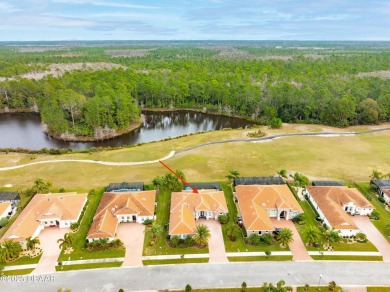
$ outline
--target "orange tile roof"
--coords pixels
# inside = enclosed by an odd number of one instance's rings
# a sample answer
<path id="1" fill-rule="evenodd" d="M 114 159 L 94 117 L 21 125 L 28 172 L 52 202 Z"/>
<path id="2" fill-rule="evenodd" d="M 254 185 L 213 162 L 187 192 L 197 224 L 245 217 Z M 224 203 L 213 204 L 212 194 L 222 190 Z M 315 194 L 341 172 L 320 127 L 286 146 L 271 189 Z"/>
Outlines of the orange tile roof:
<path id="1" fill-rule="evenodd" d="M 324 186 L 310 186 L 306 188 L 333 228 L 338 229 L 358 229 L 348 214 L 343 210 L 343 206 L 351 202 L 362 208 L 373 208 L 373 206 L 357 189 L 344 186 L 332 186 L 328 187 Z"/>
<path id="2" fill-rule="evenodd" d="M 198 190 L 199 194 L 192 193 L 192 191 L 173 192 L 171 196 L 170 221 L 169 226 L 169 235 L 188 234 L 193 234 L 195 227 L 195 218 L 194 211 L 207 211 L 227 213 L 228 211 L 223 191 L 207 190 Z"/>
<path id="3" fill-rule="evenodd" d="M 87 238 L 115 237 L 118 221 L 116 215 L 127 215 L 136 214 L 140 216 L 154 216 L 154 212 L 156 192 L 154 189 L 149 191 L 121 192 L 108 192 L 104 193 L 94 217 L 93 222 L 88 233 Z"/>
<path id="4" fill-rule="evenodd" d="M 2 238 L 2 240 L 12 238 L 16 241 L 23 241 L 28 237 L 32 236 L 40 224 L 40 220 L 51 219 L 55 218 L 57 220 L 76 220 L 82 209 L 87 199 L 87 194 L 67 193 L 54 193 L 52 194 L 36 194 L 30 202 L 21 213 L 12 225 L 7 231 Z"/>
<path id="5" fill-rule="evenodd" d="M 382 191 L 386 196 L 390 198 L 390 189 L 382 189 Z"/>
<path id="6" fill-rule="evenodd" d="M 8 201 L 9 202 L 4 202 L 0 203 L 0 219 L 2 215 L 2 214 L 7 210 L 10 205 L 11 207 L 12 202 Z M 5 214 L 6 217 L 9 214 Z"/>
<path id="7" fill-rule="evenodd" d="M 245 227 L 249 231 L 255 231 L 259 230 L 270 231 L 275 230 L 268 214 L 268 209 L 288 209 L 293 211 L 304 212 L 294 197 L 287 185 L 238 185 L 235 187 L 239 206 Z"/>

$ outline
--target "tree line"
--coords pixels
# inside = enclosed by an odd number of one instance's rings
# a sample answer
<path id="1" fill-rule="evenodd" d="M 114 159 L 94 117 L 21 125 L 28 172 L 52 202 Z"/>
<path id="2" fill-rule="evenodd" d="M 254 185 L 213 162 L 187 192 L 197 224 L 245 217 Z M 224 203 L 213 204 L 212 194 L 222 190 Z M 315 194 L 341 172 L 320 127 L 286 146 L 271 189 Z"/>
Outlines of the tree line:
<path id="1" fill-rule="evenodd" d="M 48 77 L 38 81 L 19 78 L 0 82 L 0 110 L 27 110 L 39 112 L 44 123 L 48 125 L 48 131 L 57 135 L 67 133 L 82 136 L 98 136 L 103 132 L 117 131 L 126 128 L 129 124 L 138 120 L 141 108 L 178 108 L 205 109 L 229 115 L 237 115 L 252 119 L 260 123 L 268 123 L 275 118 L 279 118 L 284 122 L 318 123 L 341 127 L 359 124 L 375 124 L 390 120 L 390 80 L 376 77 L 358 77 L 358 73 L 390 69 L 390 54 L 384 51 L 374 52 L 356 52 L 345 54 L 324 54 L 322 58 L 315 59 L 294 53 L 291 60 L 267 59 L 256 58 L 261 50 L 242 48 L 254 58 L 239 59 L 231 58 L 214 58 L 218 52 L 208 49 L 186 47 L 160 48 L 143 57 L 131 58 L 113 58 L 116 62 L 126 65 L 128 69 L 118 69 L 95 71 L 75 71 L 69 72 L 58 78 Z M 96 49 L 90 49 L 93 54 L 103 60 L 103 49 Z"/>

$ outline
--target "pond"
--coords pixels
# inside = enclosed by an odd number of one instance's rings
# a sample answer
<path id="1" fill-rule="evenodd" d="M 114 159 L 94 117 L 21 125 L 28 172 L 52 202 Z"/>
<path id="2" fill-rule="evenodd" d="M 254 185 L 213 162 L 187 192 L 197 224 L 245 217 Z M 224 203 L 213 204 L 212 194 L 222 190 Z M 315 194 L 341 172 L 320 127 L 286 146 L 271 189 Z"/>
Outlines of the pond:
<path id="1" fill-rule="evenodd" d="M 0 148 L 21 148 L 37 150 L 43 148 L 65 148 L 69 147 L 75 150 L 80 150 L 92 147 L 114 147 L 154 141 L 161 140 L 170 137 L 174 137 L 186 134 L 204 131 L 219 130 L 225 128 L 245 128 L 252 123 L 242 119 L 189 111 L 167 111 L 163 112 L 145 111 L 143 113 L 142 126 L 137 130 L 109 140 L 92 142 L 65 142 L 50 137 L 43 132 L 41 126 L 39 116 L 31 114 L 0 114 Z"/>

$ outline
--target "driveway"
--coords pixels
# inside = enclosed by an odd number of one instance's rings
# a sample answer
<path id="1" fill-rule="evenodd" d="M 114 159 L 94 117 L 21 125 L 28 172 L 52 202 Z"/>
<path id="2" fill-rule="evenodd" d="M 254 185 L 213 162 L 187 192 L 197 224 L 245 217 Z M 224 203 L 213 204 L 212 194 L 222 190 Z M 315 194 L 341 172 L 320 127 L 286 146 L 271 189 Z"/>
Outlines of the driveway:
<path id="1" fill-rule="evenodd" d="M 302 240 L 294 224 L 291 220 L 286 220 L 284 219 L 278 220 L 274 218 L 270 218 L 273 224 L 276 228 L 288 228 L 292 230 L 293 234 L 293 242 L 289 243 L 289 247 L 293 256 L 293 260 L 296 261 L 308 261 L 313 260 L 308 253 Z"/>
<path id="2" fill-rule="evenodd" d="M 69 228 L 49 227 L 41 231 L 39 235 L 40 243 L 40 247 L 42 248 L 43 252 L 42 256 L 37 266 L 31 274 L 37 274 L 55 272 L 55 267 L 57 263 L 57 260 L 60 254 L 61 250 L 59 247 L 59 243 L 57 243 L 57 240 L 63 238 L 65 233 L 71 232 Z"/>
<path id="3" fill-rule="evenodd" d="M 117 237 L 125 244 L 126 250 L 125 258 L 122 266 L 143 266 L 142 260 L 142 256 L 144 239 L 144 235 L 145 225 L 137 223 L 119 223 L 117 231 Z"/>
<path id="4" fill-rule="evenodd" d="M 362 232 L 367 235 L 367 237 L 375 246 L 382 255 L 383 257 L 383 261 L 390 261 L 390 245 L 386 239 L 383 236 L 376 228 L 371 222 L 369 218 L 365 216 L 351 216 L 352 219 Z"/>
<path id="5" fill-rule="evenodd" d="M 226 255 L 223 237 L 221 225 L 218 221 L 210 219 L 211 220 L 209 220 L 202 219 L 197 221 L 196 225 L 202 224 L 208 226 L 209 230 L 210 230 L 211 236 L 208 244 L 209 250 L 209 261 L 210 263 L 221 262 L 228 262 L 227 256 Z"/>

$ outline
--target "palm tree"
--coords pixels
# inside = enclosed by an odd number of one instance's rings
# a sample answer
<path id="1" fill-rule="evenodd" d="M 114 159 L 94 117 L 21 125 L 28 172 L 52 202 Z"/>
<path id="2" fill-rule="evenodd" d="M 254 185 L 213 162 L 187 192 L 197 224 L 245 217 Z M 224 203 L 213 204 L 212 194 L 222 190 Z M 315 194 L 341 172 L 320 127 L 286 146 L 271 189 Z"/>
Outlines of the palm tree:
<path id="1" fill-rule="evenodd" d="M 230 224 L 226 229 L 226 234 L 230 240 L 234 242 L 242 233 L 241 228 L 236 224 Z"/>
<path id="2" fill-rule="evenodd" d="M 152 238 L 155 239 L 157 238 L 158 234 L 160 234 L 163 230 L 162 226 L 158 224 L 153 224 L 151 228 L 151 230 Z"/>
<path id="3" fill-rule="evenodd" d="M 201 245 L 206 245 L 208 242 L 211 236 L 211 234 L 209 228 L 205 225 L 201 224 L 197 226 L 194 231 L 195 234 L 194 234 L 193 238 L 196 244 Z"/>
<path id="4" fill-rule="evenodd" d="M 378 180 L 382 178 L 382 172 L 381 172 L 377 170 L 373 169 L 372 172 L 372 174 L 370 176 L 371 179 L 376 179 Z"/>
<path id="5" fill-rule="evenodd" d="M 31 236 L 27 238 L 26 237 L 27 242 L 26 246 L 28 251 L 29 250 L 35 250 L 36 245 L 41 243 L 40 242 L 40 241 L 38 237 L 32 238 Z"/>
<path id="6" fill-rule="evenodd" d="M 321 234 L 319 230 L 315 226 L 311 225 L 310 225 L 304 229 L 303 232 L 304 238 L 306 242 L 310 245 L 317 241 L 321 238 Z"/>
<path id="7" fill-rule="evenodd" d="M 333 242 L 340 242 L 342 238 L 341 237 L 339 233 L 340 232 L 334 231 L 336 230 L 331 230 L 326 233 L 326 238 L 327 236 L 328 241 Z"/>
<path id="8" fill-rule="evenodd" d="M 71 234 L 67 233 L 65 235 L 64 233 L 64 237 L 63 239 L 59 239 L 58 238 L 57 243 L 60 243 L 59 246 L 60 249 L 65 248 L 65 249 L 72 246 L 73 242 L 73 238 L 72 238 Z"/>
<path id="9" fill-rule="evenodd" d="M 279 175 L 279 177 L 287 178 L 287 170 L 283 169 L 282 169 L 278 171 L 277 170 L 277 174 Z"/>
<path id="10" fill-rule="evenodd" d="M 19 242 L 15 242 L 12 240 L 5 240 L 1 246 L 1 256 L 2 260 L 7 261 L 17 258 L 22 250 L 22 247 L 20 243 Z"/>
<path id="11" fill-rule="evenodd" d="M 224 176 L 228 179 L 229 183 L 231 186 L 232 187 L 234 181 L 238 176 L 239 178 L 240 173 L 236 169 L 232 169 L 228 172 L 230 173 L 226 176 Z"/>
<path id="12" fill-rule="evenodd" d="M 293 233 L 291 229 L 287 228 L 282 228 L 284 229 L 281 229 L 277 237 L 277 240 L 280 241 L 281 245 L 285 247 L 290 243 L 293 241 Z"/>

